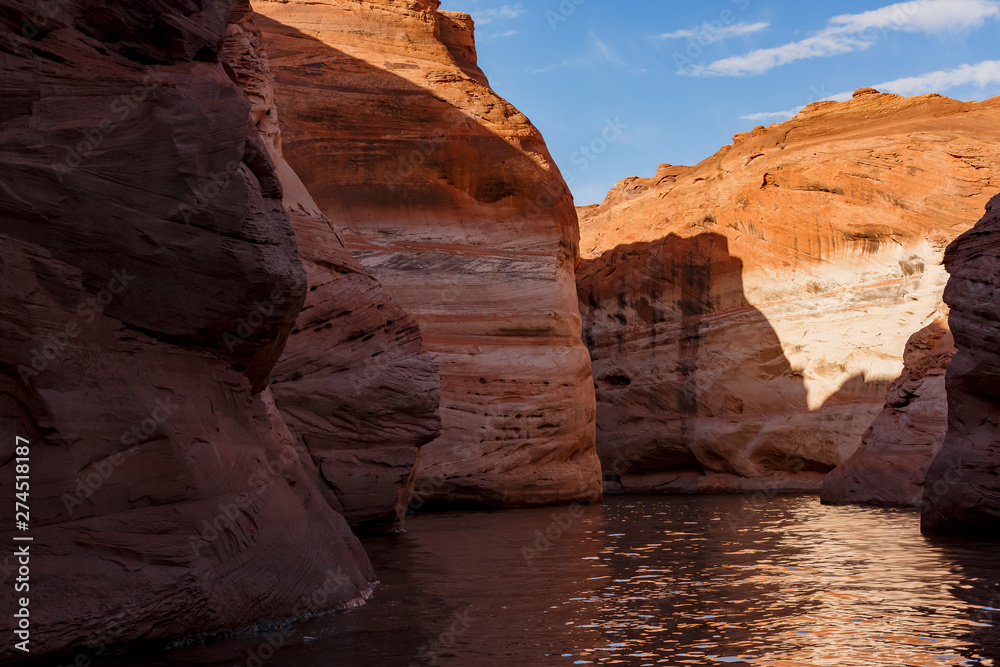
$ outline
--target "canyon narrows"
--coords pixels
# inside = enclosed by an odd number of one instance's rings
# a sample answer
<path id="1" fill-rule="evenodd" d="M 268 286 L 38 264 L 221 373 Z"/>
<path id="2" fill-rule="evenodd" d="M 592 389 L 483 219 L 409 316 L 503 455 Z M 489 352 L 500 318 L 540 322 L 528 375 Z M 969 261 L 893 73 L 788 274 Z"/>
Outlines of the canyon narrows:
<path id="1" fill-rule="evenodd" d="M 233 5 L 223 56 L 252 103 L 251 115 L 283 188 L 283 203 L 290 216 L 306 270 L 308 286 L 305 301 L 272 376 L 271 387 L 278 409 L 296 440 L 296 446 L 317 464 L 319 485 L 330 504 L 357 530 L 397 529 L 411 500 L 420 447 L 440 434 L 440 381 L 436 363 L 424 348 L 417 323 L 348 252 L 334 223 L 321 213 L 301 181 L 284 159 L 278 110 L 275 104 L 273 79 L 255 15 L 248 2 L 237 0 Z"/>
<path id="2" fill-rule="evenodd" d="M 819 490 L 825 474 L 854 454 L 869 426 L 884 406 L 887 386 L 900 375 L 906 339 L 938 317 L 947 275 L 940 263 L 946 245 L 980 218 L 983 205 L 1000 185 L 1000 99 L 968 104 L 936 95 L 907 98 L 864 89 L 849 102 L 815 102 L 787 122 L 737 135 L 733 143 L 693 168 L 662 165 L 652 179 L 632 178 L 618 183 L 601 205 L 580 208 L 583 259 L 577 275 L 585 338 L 592 354 L 598 401 L 598 446 L 609 491 L 684 492 Z"/>
<path id="3" fill-rule="evenodd" d="M 414 502 L 420 506 L 475 506 L 508 507 L 601 499 L 601 471 L 594 447 L 594 393 L 588 352 L 581 342 L 573 273 L 578 257 L 577 219 L 569 192 L 539 133 L 522 114 L 492 91 L 478 65 L 469 15 L 437 11 L 437 0 L 358 2 L 255 2 L 274 76 L 287 158 L 325 214 L 342 226 L 347 247 L 419 323 L 425 344 L 440 365 L 442 436 L 422 448 Z"/>
<path id="4" fill-rule="evenodd" d="M 376 576 L 352 531 L 393 530 L 413 504 L 523 505 L 600 499 L 600 471 L 593 440 L 594 397 L 572 282 L 577 256 L 576 216 L 569 195 L 536 130 L 511 107 L 493 95 L 477 71 L 469 17 L 435 12 L 435 6 L 354 6 L 362 23 L 387 10 L 424 41 L 430 60 L 453 70 L 438 82 L 455 83 L 453 106 L 369 65 L 345 73 L 394 87 L 417 104 L 406 146 L 440 147 L 453 179 L 442 200 L 424 201 L 418 184 L 381 183 L 383 193 L 399 189 L 398 209 L 415 228 L 389 256 L 324 212 L 288 161 L 265 43 L 252 7 L 245 1 L 206 0 L 199 8 L 156 4 L 106 20 L 106 4 L 75 1 L 31 32 L 8 20 L 0 60 L 9 101 L 0 128 L 3 352 L 3 467 L 14 470 L 16 435 L 32 442 L 34 555 L 35 652 L 222 633 L 355 605 L 368 596 Z M 417 238 L 434 228 L 436 206 L 451 216 L 452 229 L 425 248 Z M 372 274 L 389 266 L 417 281 L 389 292 Z M 467 127 L 460 140 L 443 132 L 455 122 Z M 401 303 L 419 298 L 424 305 L 412 317 Z M 417 468 L 424 470 L 423 493 L 413 497 Z M 384 126 L 374 122 L 365 130 L 374 142 Z M 19 16 L 24 7 L 9 0 L 8 15 Z M 430 332 L 426 349 L 418 323 Z M 345 188 L 358 185 L 345 171 Z"/>
<path id="5" fill-rule="evenodd" d="M 440 0 L 45 0 L 0 0 L 0 490 L 2 664 L 40 659 L 106 667 L 319 664 L 535 664 L 694 659 L 763 665 L 848 663 L 853 667 L 946 662 L 970 666 L 1000 655 L 1000 574 L 994 545 L 975 541 L 1000 534 L 1000 97 L 968 103 L 933 94 L 905 98 L 862 87 L 849 101 L 812 103 L 788 121 L 746 132 L 694 167 L 661 165 L 653 177 L 619 181 L 600 205 L 578 207 L 538 128 L 493 89 L 479 65 L 471 14 L 441 10 Z M 531 12 L 516 3 L 483 15 L 499 23 Z"/>

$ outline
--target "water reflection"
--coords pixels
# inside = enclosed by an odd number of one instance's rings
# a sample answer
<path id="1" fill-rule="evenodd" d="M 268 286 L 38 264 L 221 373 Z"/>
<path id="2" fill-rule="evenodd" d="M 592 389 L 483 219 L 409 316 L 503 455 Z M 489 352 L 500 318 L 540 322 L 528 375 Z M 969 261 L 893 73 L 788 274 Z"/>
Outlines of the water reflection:
<path id="1" fill-rule="evenodd" d="M 618 497 L 571 515 L 567 509 L 411 516 L 408 534 L 365 541 L 382 581 L 374 598 L 364 609 L 299 624 L 266 664 L 305 667 L 335 665 L 567 665 L 571 664 L 828 666 L 993 665 L 999 654 L 1000 572 L 996 544 L 936 543 L 921 537 L 916 513 L 821 506 L 815 497 L 782 497 L 763 502 L 750 496 L 721 497 Z M 260 637 L 163 652 L 131 655 L 110 665 L 247 665 Z"/>
<path id="2" fill-rule="evenodd" d="M 955 569 L 947 554 L 920 537 L 916 514 L 864 509 L 822 507 L 811 498 L 779 499 L 760 507 L 748 506 L 743 498 L 677 499 L 662 508 L 657 500 L 627 501 L 607 509 L 611 524 L 636 527 L 618 536 L 599 555 L 613 573 L 610 582 L 587 601 L 598 608 L 591 622 L 602 628 L 609 640 L 605 646 L 576 647 L 581 659 L 610 664 L 608 648 L 620 659 L 649 658 L 644 664 L 704 664 L 708 662 L 767 665 L 895 666 L 904 665 L 988 665 L 996 651 L 978 635 L 996 631 L 983 616 L 983 596 L 972 594 L 968 600 L 954 594 L 956 585 L 964 591 L 982 590 L 968 575 Z M 992 546 L 966 546 L 962 553 L 996 581 L 998 566 Z"/>

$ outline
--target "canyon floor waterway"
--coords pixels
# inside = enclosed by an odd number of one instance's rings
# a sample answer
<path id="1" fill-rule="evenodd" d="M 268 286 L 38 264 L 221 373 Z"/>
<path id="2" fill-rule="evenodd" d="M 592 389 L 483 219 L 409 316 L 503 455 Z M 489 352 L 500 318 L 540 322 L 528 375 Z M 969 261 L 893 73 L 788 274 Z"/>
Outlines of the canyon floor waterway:
<path id="1" fill-rule="evenodd" d="M 408 518 L 406 534 L 364 540 L 381 580 L 372 599 L 361 609 L 300 623 L 277 651 L 266 650 L 263 637 L 245 638 L 94 662 L 107 665 L 171 666 L 292 665 L 299 667 L 375 665 L 575 665 L 579 664 L 829 666 L 1000 665 L 1000 543 L 931 541 L 919 533 L 919 516 L 915 512 L 821 506 L 815 496 L 648 497 L 610 497 L 600 506 L 498 512 L 423 514 Z"/>

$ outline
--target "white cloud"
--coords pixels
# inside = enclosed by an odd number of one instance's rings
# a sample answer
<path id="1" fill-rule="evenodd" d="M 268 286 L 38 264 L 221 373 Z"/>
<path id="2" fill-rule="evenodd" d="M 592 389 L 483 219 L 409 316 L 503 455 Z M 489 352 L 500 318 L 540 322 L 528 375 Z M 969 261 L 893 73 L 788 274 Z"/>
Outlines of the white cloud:
<path id="1" fill-rule="evenodd" d="M 985 89 L 988 85 L 1000 84 L 1000 60 L 980 62 L 972 65 L 964 64 L 955 69 L 932 72 L 918 76 L 899 79 L 893 81 L 874 85 L 879 91 L 909 96 L 925 94 L 931 92 L 940 92 L 956 87 L 966 85 L 973 85 L 980 89 Z"/>
<path id="2" fill-rule="evenodd" d="M 972 64 L 965 64 L 950 70 L 942 70 L 876 84 L 872 87 L 882 92 L 910 96 L 920 95 L 934 92 L 941 93 L 952 88 L 969 85 L 984 89 L 988 86 L 1000 84 L 1000 59 Z M 756 113 L 740 117 L 745 120 L 758 121 L 773 119 L 786 120 L 794 116 L 803 109 L 805 105 L 783 111 Z M 852 98 L 852 92 L 843 92 L 823 98 L 821 101 L 837 100 L 841 102 Z"/>
<path id="3" fill-rule="evenodd" d="M 898 3 L 858 14 L 850 14 L 833 17 L 822 31 L 808 38 L 776 47 L 756 50 L 743 55 L 722 59 L 705 66 L 693 66 L 683 73 L 696 76 L 732 76 L 757 75 L 777 67 L 805 59 L 832 56 L 867 49 L 875 43 L 874 30 L 932 33 L 961 31 L 981 27 L 987 19 L 1000 16 L 1000 4 L 995 0 L 915 0 Z"/>
<path id="4" fill-rule="evenodd" d="M 993 0 L 916 0 L 900 3 L 854 15 L 843 15 L 832 18 L 829 23 L 835 28 L 856 33 L 872 29 L 892 29 L 913 32 L 935 33 L 940 32 L 959 31 L 982 26 L 986 19 L 1000 15 L 1000 8 Z"/>
<path id="5" fill-rule="evenodd" d="M 504 5 L 499 8 L 495 8 L 478 11 L 473 11 L 473 16 L 477 25 L 483 26 L 497 20 L 509 20 L 516 19 L 523 15 L 525 11 L 523 4 L 519 3 L 515 5 Z"/>
<path id="6" fill-rule="evenodd" d="M 698 66 L 692 67 L 684 73 L 696 76 L 706 76 L 717 75 L 730 76 L 757 75 L 779 66 L 804 59 L 830 56 L 847 53 L 868 48 L 873 42 L 843 35 L 832 35 L 825 32 L 801 41 L 774 48 L 757 50 L 741 56 L 736 56 L 716 61 L 706 67 Z"/>
<path id="7" fill-rule="evenodd" d="M 655 39 L 679 39 L 690 38 L 698 40 L 701 44 L 706 45 L 727 39 L 731 37 L 751 34 L 765 29 L 771 25 L 765 21 L 755 23 L 738 23 L 733 25 L 717 27 L 706 22 L 700 29 L 685 29 L 656 36 Z"/>

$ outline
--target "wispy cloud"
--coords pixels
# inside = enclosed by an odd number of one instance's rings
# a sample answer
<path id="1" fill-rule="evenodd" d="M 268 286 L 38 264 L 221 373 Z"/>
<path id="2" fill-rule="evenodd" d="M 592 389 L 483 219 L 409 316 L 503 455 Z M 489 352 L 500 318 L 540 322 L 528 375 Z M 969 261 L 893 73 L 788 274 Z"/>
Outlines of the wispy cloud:
<path id="1" fill-rule="evenodd" d="M 590 36 L 600 56 L 607 62 L 616 66 L 624 66 L 625 62 L 619 57 L 617 53 L 612 47 L 601 40 L 595 35 L 592 32 Z"/>
<path id="2" fill-rule="evenodd" d="M 697 76 L 734 76 L 757 75 L 777 67 L 805 59 L 832 56 L 867 49 L 875 43 L 874 30 L 932 33 L 952 32 L 981 27 L 987 19 L 1000 16 L 1000 4 L 995 0 L 914 0 L 895 4 L 862 13 L 837 16 L 829 20 L 826 28 L 811 37 L 772 48 L 755 50 L 746 54 L 722 59 L 705 66 L 694 66 L 682 73 Z"/>
<path id="3" fill-rule="evenodd" d="M 980 62 L 972 65 L 964 64 L 955 69 L 936 71 L 918 76 L 899 79 L 874 86 L 879 90 L 908 96 L 925 94 L 931 92 L 941 92 L 956 87 L 966 85 L 973 85 L 980 89 L 985 89 L 988 85 L 1000 84 L 1000 60 Z"/>
<path id="4" fill-rule="evenodd" d="M 938 32 L 959 31 L 982 26 L 986 19 L 1000 15 L 1000 7 L 994 0 L 916 0 L 891 5 L 859 14 L 837 16 L 830 20 L 831 26 L 852 32 L 859 32 L 872 29 L 894 29 L 912 32 Z"/>
<path id="5" fill-rule="evenodd" d="M 754 23 L 739 23 L 728 26 L 717 27 L 707 23 L 698 29 L 684 29 L 655 36 L 655 38 L 664 40 L 692 38 L 705 45 L 721 41 L 733 37 L 756 33 L 769 27 L 771 23 L 763 22 Z"/>
<path id="6" fill-rule="evenodd" d="M 788 120 L 798 114 L 805 106 L 798 106 L 791 109 L 781 111 L 767 112 L 760 112 L 742 116 L 740 118 L 745 120 L 756 121 L 767 121 L 771 120 L 780 121 Z"/>
<path id="7" fill-rule="evenodd" d="M 558 63 L 551 64 L 547 66 L 535 69 L 528 69 L 526 71 L 532 74 L 541 74 L 563 68 L 585 64 L 586 61 L 575 60 L 577 61 L 564 60 Z"/>
<path id="8" fill-rule="evenodd" d="M 515 5 L 504 5 L 499 8 L 494 8 L 482 10 L 473 10 L 472 14 L 477 25 L 482 26 L 498 20 L 509 20 L 516 19 L 523 15 L 526 11 L 523 4 L 519 3 Z"/>
<path id="9" fill-rule="evenodd" d="M 780 122 L 792 118 L 805 108 L 808 104 L 804 104 L 786 110 L 769 112 L 762 112 L 746 115 L 739 118 L 752 121 L 767 121 L 771 120 Z M 810 103 L 818 101 L 832 101 L 843 102 L 852 99 L 853 95 L 853 91 L 848 91 L 822 97 L 818 99 L 814 98 Z M 883 92 L 890 92 L 888 91 L 879 89 Z"/>
<path id="10" fill-rule="evenodd" d="M 874 85 L 873 87 L 882 92 L 891 93 L 907 96 L 913 96 L 936 92 L 940 93 L 955 87 L 971 85 L 984 90 L 987 86 L 1000 84 L 1000 59 L 972 64 L 964 64 L 954 69 L 935 71 L 912 77 L 903 78 Z M 763 112 L 742 116 L 742 119 L 754 121 L 773 120 L 785 120 L 798 114 L 806 105 L 787 110 L 771 112 Z M 852 92 L 842 92 L 824 98 L 819 101 L 844 101 L 852 98 Z"/>
<path id="11" fill-rule="evenodd" d="M 543 74 L 559 69 L 570 67 L 580 68 L 595 72 L 601 68 L 605 68 L 609 65 L 618 68 L 628 68 L 629 64 L 619 53 L 618 49 L 600 38 L 593 31 L 588 34 L 591 45 L 576 57 L 567 59 L 538 68 L 528 68 L 524 70 L 531 74 Z M 633 68 L 628 70 L 633 74 L 644 74 L 646 70 Z M 626 43 L 625 48 L 630 47 Z"/>

